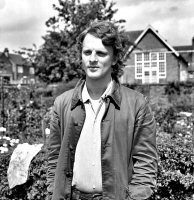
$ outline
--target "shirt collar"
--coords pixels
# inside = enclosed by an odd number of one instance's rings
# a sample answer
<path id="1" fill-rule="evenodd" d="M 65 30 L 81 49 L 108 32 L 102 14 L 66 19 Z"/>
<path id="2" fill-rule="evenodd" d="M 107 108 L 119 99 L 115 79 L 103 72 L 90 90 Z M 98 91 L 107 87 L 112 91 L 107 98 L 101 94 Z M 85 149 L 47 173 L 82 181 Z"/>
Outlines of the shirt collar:
<path id="1" fill-rule="evenodd" d="M 76 106 L 82 102 L 83 104 L 82 95 L 83 88 L 85 84 L 85 79 L 80 79 L 76 85 L 74 89 L 73 95 L 72 98 L 71 106 L 71 110 L 75 108 Z M 112 99 L 118 108 L 120 108 L 121 100 L 120 85 L 119 81 L 114 78 L 112 80 L 113 84 L 112 82 L 112 87 L 111 91 L 109 95 Z"/>
<path id="2" fill-rule="evenodd" d="M 89 100 L 91 100 L 91 98 L 89 94 L 87 89 L 86 82 L 85 82 L 82 92 L 82 97 L 83 103 L 85 103 Z M 101 99 L 105 99 L 107 96 L 111 94 L 112 90 L 113 83 L 112 78 L 111 80 L 103 94 L 102 93 Z"/>

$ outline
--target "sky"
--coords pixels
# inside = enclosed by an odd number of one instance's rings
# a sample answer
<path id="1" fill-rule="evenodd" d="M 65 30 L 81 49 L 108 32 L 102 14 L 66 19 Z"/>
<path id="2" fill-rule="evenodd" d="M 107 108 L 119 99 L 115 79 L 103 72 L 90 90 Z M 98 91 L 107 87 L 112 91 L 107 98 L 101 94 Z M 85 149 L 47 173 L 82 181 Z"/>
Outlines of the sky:
<path id="1" fill-rule="evenodd" d="M 194 6 L 194 0 L 113 0 L 116 4 L 113 8 L 119 9 L 114 18 L 117 19 L 126 19 L 125 28 L 127 31 L 140 30 L 144 30 L 150 24 L 169 44 L 173 46 L 188 45 L 192 45 L 192 37 L 194 37 L 194 14 L 193 10 Z M 45 24 L 48 19 L 56 14 L 52 6 L 53 4 L 57 4 L 58 0 L 0 0 L 0 51 L 4 51 L 4 48 L 8 48 L 10 52 L 19 50 L 23 47 L 28 48 L 32 48 L 34 43 L 38 48 L 43 42 L 42 35 L 43 37 L 48 29 Z M 86 0 L 81 0 L 81 2 L 88 1 Z"/>

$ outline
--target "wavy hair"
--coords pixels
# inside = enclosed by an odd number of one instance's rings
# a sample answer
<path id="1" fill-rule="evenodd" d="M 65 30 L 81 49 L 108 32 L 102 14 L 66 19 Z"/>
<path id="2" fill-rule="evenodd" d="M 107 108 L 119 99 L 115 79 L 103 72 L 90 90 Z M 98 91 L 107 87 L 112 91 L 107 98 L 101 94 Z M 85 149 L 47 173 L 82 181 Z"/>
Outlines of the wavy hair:
<path id="1" fill-rule="evenodd" d="M 112 22 L 108 21 L 94 21 L 96 22 L 92 22 L 87 29 L 86 29 L 78 36 L 77 41 L 78 48 L 80 52 L 80 56 L 81 54 L 83 41 L 85 37 L 88 33 L 102 40 L 103 45 L 107 46 L 111 46 L 113 49 L 114 56 L 116 56 L 116 63 L 111 67 L 113 68 L 112 75 L 113 76 L 116 78 L 120 77 L 123 73 L 123 69 L 124 65 L 123 60 L 124 54 L 124 50 L 120 36 L 118 29 Z"/>

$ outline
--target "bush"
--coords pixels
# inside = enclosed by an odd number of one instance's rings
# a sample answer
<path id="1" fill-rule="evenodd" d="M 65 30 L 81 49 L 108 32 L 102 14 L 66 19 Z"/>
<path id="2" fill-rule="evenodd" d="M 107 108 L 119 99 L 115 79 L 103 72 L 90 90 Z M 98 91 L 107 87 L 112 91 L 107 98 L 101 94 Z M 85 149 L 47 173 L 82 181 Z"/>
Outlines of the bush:
<path id="1" fill-rule="evenodd" d="M 4 136 L 7 136 L 12 138 L 19 139 L 21 143 L 26 142 L 31 143 L 39 141 L 42 139 L 41 122 L 44 116 L 48 110 L 48 101 L 46 105 L 45 105 L 41 103 L 41 97 L 35 97 L 34 90 L 26 86 L 21 86 L 23 87 L 19 91 L 19 89 L 15 87 L 6 88 L 5 96 L 4 103 L 5 101 L 4 109 L 5 113 L 4 116 L 5 126 L 7 130 Z M 1 109 L 1 103 L 0 105 L 0 111 Z M 0 121 L 2 120 L 0 115 Z"/>
<path id="2" fill-rule="evenodd" d="M 176 109 L 171 108 L 170 110 L 166 110 L 158 112 L 159 117 L 156 117 L 157 123 L 157 145 L 159 156 L 158 170 L 157 185 L 155 192 L 151 198 L 151 200 L 161 199 L 162 200 L 172 199 L 173 200 L 192 200 L 192 198 L 194 187 L 194 161 L 192 153 L 193 152 L 192 139 L 193 124 L 194 120 L 194 116 L 188 117 L 177 113 Z M 3 154 L 0 158 L 0 163 L 2 163 L 0 167 L 0 174 L 1 178 L 0 187 L 0 195 L 2 200 L 6 199 L 7 200 L 11 199 L 20 200 L 26 200 L 45 199 L 46 195 L 46 173 L 47 153 L 46 146 L 32 161 L 29 172 L 29 176 L 27 181 L 24 185 L 17 186 L 11 190 L 8 187 L 7 178 L 6 174 L 9 160 L 11 153 Z M 174 118 L 168 123 L 164 121 Z M 171 122 L 174 125 L 170 125 Z"/>
<path id="3" fill-rule="evenodd" d="M 157 184 L 157 188 L 152 198 L 153 200 L 158 199 L 167 200 L 165 199 L 180 200 L 192 200 L 192 198 L 194 187 L 194 175 L 193 177 L 194 169 L 194 160 L 192 156 L 192 143 L 191 139 L 185 139 L 185 137 L 173 137 L 169 134 L 165 133 L 158 133 L 157 138 L 157 146 L 159 155 L 158 172 Z"/>
<path id="4" fill-rule="evenodd" d="M 0 156 L 0 164 L 1 162 L 0 169 L 0 177 L 1 175 L 0 184 L 0 200 L 35 200 L 39 199 L 41 200 L 46 199 L 47 190 L 46 189 L 46 165 L 47 161 L 46 156 L 47 158 L 47 152 L 45 147 L 42 148 L 42 149 L 35 157 L 31 162 L 29 172 L 28 178 L 26 183 L 17 186 L 12 189 L 9 189 L 7 177 L 7 171 L 9 163 L 9 162 L 12 152 L 7 153 Z"/>
<path id="5" fill-rule="evenodd" d="M 189 111 L 194 113 L 194 108 L 184 98 L 183 94 L 179 100 L 173 102 L 172 106 L 164 109 L 160 108 L 154 110 L 157 123 L 157 145 L 159 156 L 157 186 L 155 192 L 151 198 L 151 200 L 159 199 L 164 200 L 170 199 L 175 200 L 192 200 L 192 198 L 194 187 L 194 165 L 192 139 L 192 135 L 194 123 L 194 117 L 193 115 L 189 117 L 180 114 L 179 111 Z M 19 138 L 21 143 L 26 142 L 33 143 L 38 142 L 38 143 L 42 142 L 41 120 L 44 119 L 45 127 L 49 126 L 50 113 L 46 103 L 43 107 L 31 104 L 29 99 L 27 99 L 29 93 L 24 89 L 19 96 L 18 91 L 17 89 L 8 94 L 6 104 L 11 103 L 11 112 L 10 112 L 6 123 L 9 123 L 8 132 L 6 132 L 7 136 L 0 136 L 0 146 L 6 147 L 1 150 L 5 153 L 0 154 L 0 177 L 0 200 L 28 200 L 45 199 L 47 194 L 46 187 L 46 175 L 47 151 L 45 146 L 36 156 L 32 161 L 30 166 L 28 179 L 25 184 L 17 186 L 10 190 L 8 186 L 7 175 L 7 170 L 11 154 L 17 143 Z M 190 89 L 185 92 L 185 95 L 190 95 Z M 33 102 L 42 102 L 35 98 Z M 62 87 L 57 92 L 62 93 Z M 67 87 L 72 87 L 73 83 Z M 8 152 L 4 150 L 8 148 Z"/>
<path id="6" fill-rule="evenodd" d="M 192 139 L 194 119 L 193 115 L 189 116 L 179 113 L 179 108 L 173 107 L 163 110 L 159 109 L 158 113 L 155 113 L 157 124 L 157 147 L 159 155 L 158 172 L 157 184 L 157 188 L 154 195 L 153 195 L 152 199 L 160 199 L 165 200 L 169 199 L 178 200 L 193 200 L 194 180 L 194 160 Z"/>

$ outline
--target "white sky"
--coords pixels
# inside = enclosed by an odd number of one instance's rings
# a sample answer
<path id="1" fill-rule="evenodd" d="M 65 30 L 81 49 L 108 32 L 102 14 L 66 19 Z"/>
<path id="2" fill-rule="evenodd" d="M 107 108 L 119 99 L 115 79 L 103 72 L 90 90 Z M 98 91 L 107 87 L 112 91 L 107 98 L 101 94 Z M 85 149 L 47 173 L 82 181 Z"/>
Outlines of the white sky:
<path id="1" fill-rule="evenodd" d="M 168 41 L 170 45 L 191 45 L 191 41 L 194 36 L 194 0 L 114 0 L 116 3 L 115 8 L 119 9 L 115 17 L 117 19 L 126 19 L 125 28 L 127 30 L 144 30 L 149 23 L 155 29 L 159 31 L 160 35 Z M 47 28 L 45 23 L 50 17 L 54 16 L 55 13 L 51 5 L 58 2 L 58 0 L 0 0 L 0 51 L 3 51 L 7 47 L 10 51 L 14 50 L 18 50 L 22 47 L 32 48 L 33 43 L 39 46 L 43 43 L 41 36 L 45 35 Z"/>

